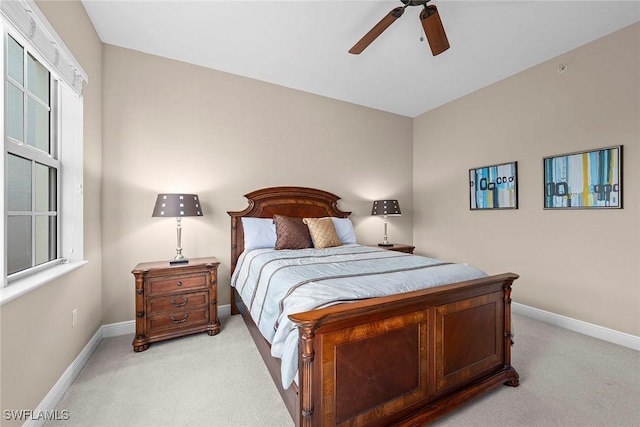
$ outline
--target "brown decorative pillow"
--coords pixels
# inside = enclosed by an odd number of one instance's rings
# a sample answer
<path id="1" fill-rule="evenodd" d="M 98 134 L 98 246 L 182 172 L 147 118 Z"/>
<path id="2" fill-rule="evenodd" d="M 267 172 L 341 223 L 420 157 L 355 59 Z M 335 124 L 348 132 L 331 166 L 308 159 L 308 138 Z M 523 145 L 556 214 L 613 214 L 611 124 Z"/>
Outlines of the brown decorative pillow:
<path id="1" fill-rule="evenodd" d="M 276 240 L 275 249 L 302 249 L 311 247 L 311 239 L 308 228 L 303 222 L 301 218 L 296 218 L 279 215 L 274 215 L 273 219 L 276 231 Z"/>
<path id="2" fill-rule="evenodd" d="M 320 249 L 330 247 L 341 246 L 342 244 L 337 234 L 332 219 L 327 217 L 328 218 L 304 218 L 303 221 L 307 226 L 315 248 Z"/>

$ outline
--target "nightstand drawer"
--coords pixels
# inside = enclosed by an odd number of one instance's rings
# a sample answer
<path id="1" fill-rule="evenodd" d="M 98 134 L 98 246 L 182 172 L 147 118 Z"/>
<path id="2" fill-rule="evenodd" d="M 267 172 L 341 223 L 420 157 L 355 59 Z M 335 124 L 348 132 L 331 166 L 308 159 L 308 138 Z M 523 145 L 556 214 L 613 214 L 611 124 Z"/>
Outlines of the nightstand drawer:
<path id="1" fill-rule="evenodd" d="M 165 311 L 186 310 L 199 306 L 206 306 L 208 303 L 208 292 L 197 292 L 195 293 L 185 293 L 162 297 L 150 298 L 147 301 L 147 313 L 157 313 Z"/>
<path id="2" fill-rule="evenodd" d="M 197 325 L 205 324 L 209 321 L 208 316 L 208 307 L 202 307 L 201 309 L 193 310 L 186 310 L 172 311 L 149 316 L 147 319 L 147 328 L 149 333 L 177 328 L 186 328 Z"/>
<path id="3" fill-rule="evenodd" d="M 207 277 L 203 274 L 195 276 L 176 276 L 171 278 L 153 279 L 154 278 L 149 279 L 147 291 L 149 295 L 172 292 L 181 292 L 192 289 L 203 289 L 207 288 Z"/>

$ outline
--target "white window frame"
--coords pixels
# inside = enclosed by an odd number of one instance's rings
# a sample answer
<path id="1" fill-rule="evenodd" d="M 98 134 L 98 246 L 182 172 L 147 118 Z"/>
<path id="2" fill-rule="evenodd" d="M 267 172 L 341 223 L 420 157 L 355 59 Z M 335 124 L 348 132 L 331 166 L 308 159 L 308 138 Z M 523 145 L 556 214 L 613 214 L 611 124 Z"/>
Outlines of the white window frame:
<path id="1" fill-rule="evenodd" d="M 0 187 L 4 193 L 0 200 L 0 211 L 3 215 L 0 230 L 0 252 L 3 261 L 0 265 L 0 305 L 19 297 L 86 264 L 83 254 L 83 106 L 82 87 L 88 80 L 85 73 L 32 0 L 0 0 L 0 32 L 2 40 L 0 48 L 0 70 L 3 99 L 0 105 L 0 127 L 3 135 L 0 142 L 0 155 L 3 166 L 0 175 Z M 55 101 L 59 107 L 58 114 L 52 115 L 51 120 L 56 120 L 51 137 L 55 143 L 61 165 L 58 176 L 59 184 L 59 200 L 58 207 L 59 224 L 58 261 L 35 267 L 13 275 L 11 281 L 7 281 L 7 255 L 6 228 L 7 224 L 6 187 L 7 150 L 5 144 L 6 65 L 6 40 L 8 33 L 49 70 L 58 88 L 54 93 L 57 99 L 51 99 L 52 108 Z"/>

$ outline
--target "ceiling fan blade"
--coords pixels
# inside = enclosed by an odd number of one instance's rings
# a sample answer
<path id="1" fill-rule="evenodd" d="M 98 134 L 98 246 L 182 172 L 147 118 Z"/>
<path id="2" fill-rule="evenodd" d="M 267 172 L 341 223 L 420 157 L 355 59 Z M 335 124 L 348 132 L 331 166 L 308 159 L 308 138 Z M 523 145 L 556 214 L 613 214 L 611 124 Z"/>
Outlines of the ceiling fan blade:
<path id="1" fill-rule="evenodd" d="M 384 17 L 367 33 L 349 50 L 349 53 L 354 54 L 359 54 L 367 47 L 385 30 L 403 14 L 406 6 L 404 7 L 399 7 L 395 8 Z"/>
<path id="2" fill-rule="evenodd" d="M 420 14 L 420 18 L 425 34 L 430 46 L 433 56 L 435 56 L 447 50 L 450 46 L 441 20 L 439 14 L 435 5 L 430 5 L 425 7 Z"/>

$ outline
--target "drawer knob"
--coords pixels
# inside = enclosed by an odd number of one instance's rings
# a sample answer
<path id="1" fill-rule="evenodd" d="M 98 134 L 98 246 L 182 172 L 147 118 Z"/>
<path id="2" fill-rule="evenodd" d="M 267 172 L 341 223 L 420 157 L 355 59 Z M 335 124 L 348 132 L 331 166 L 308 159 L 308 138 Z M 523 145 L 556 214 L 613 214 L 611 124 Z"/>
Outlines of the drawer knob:
<path id="1" fill-rule="evenodd" d="M 180 307 L 186 305 L 188 301 L 188 299 L 187 297 L 183 297 L 183 301 L 179 303 L 176 302 L 175 299 L 171 299 L 170 302 L 173 306 L 178 307 Z"/>
<path id="2" fill-rule="evenodd" d="M 179 281 L 175 284 L 179 287 L 182 286 L 183 283 L 180 281 Z"/>
<path id="3" fill-rule="evenodd" d="M 183 318 L 181 319 L 177 319 L 173 316 L 170 317 L 171 321 L 175 324 L 178 324 L 183 323 L 187 320 L 188 316 L 188 314 L 184 314 Z"/>

